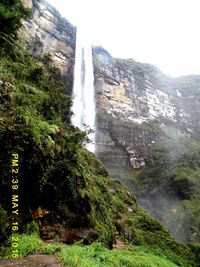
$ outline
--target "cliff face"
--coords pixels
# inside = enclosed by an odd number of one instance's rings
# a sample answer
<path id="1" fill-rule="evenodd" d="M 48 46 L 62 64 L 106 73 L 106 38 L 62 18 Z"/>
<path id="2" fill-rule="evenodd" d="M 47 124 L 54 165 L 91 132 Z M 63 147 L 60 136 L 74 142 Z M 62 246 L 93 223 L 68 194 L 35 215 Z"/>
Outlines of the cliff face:
<path id="1" fill-rule="evenodd" d="M 71 24 L 65 19 L 61 17 L 58 11 L 45 1 L 41 0 L 23 0 L 24 6 L 31 8 L 33 15 L 32 20 L 24 22 L 24 26 L 21 31 L 21 33 L 26 42 L 27 49 L 36 57 L 40 57 L 40 55 L 45 54 L 50 54 L 55 66 L 59 68 L 66 79 L 66 82 L 70 87 L 72 83 L 73 73 L 73 69 L 75 53 L 75 27 Z"/>
<path id="2" fill-rule="evenodd" d="M 200 76 L 190 76 L 173 79 L 165 75 L 152 65 L 138 63 L 131 59 L 124 60 L 120 59 L 115 59 L 106 51 L 100 47 L 95 47 L 93 52 L 94 58 L 95 84 L 98 116 L 97 121 L 98 133 L 101 128 L 101 124 L 106 120 L 100 121 L 105 114 L 115 120 L 119 120 L 127 123 L 127 125 L 136 124 L 140 125 L 145 122 L 149 122 L 161 117 L 171 121 L 179 125 L 184 134 L 195 134 L 198 129 L 199 117 L 198 109 L 200 92 Z M 61 72 L 71 80 L 72 79 L 75 53 L 75 27 L 65 19 L 61 17 L 58 11 L 49 4 L 43 0 L 23 0 L 24 4 L 32 9 L 33 17 L 30 21 L 24 23 L 24 27 L 21 32 L 27 41 L 27 47 L 35 57 L 44 54 L 50 53 L 54 63 L 61 71 Z M 99 136 L 97 139 L 97 153 L 99 153 L 104 142 Z M 108 128 L 105 124 L 103 127 Z"/>
<path id="3" fill-rule="evenodd" d="M 107 52 L 100 48 L 96 48 L 94 53 L 95 71 L 95 87 L 97 91 L 97 106 L 98 110 L 97 121 L 97 152 L 102 161 L 109 167 L 119 168 L 123 167 L 138 168 L 151 162 L 150 147 L 155 144 L 154 135 L 149 136 L 143 128 L 142 125 L 158 120 L 162 121 L 162 127 L 167 128 L 166 122 L 170 123 L 173 127 L 177 135 L 194 136 L 198 136 L 199 111 L 200 81 L 200 76 L 192 76 L 173 79 L 165 75 L 153 66 L 146 64 L 140 64 L 131 59 L 125 60 L 117 59 L 113 59 Z"/>
<path id="4" fill-rule="evenodd" d="M 199 240 L 199 217 L 194 214 L 200 213 L 196 203 L 199 203 L 200 181 L 200 173 L 199 150 L 200 124 L 199 120 L 200 114 L 200 76 L 194 75 L 174 79 L 165 75 L 153 66 L 136 62 L 131 59 L 125 60 L 112 58 L 103 48 L 96 48 L 94 52 L 95 82 L 97 107 L 96 152 L 101 161 L 107 166 L 112 176 L 119 179 L 136 193 L 139 203 L 154 216 L 165 224 L 177 239 L 182 242 Z"/>
<path id="5" fill-rule="evenodd" d="M 200 127 L 199 123 L 200 111 L 200 76 L 195 75 L 173 79 L 160 71 L 152 65 L 138 63 L 131 59 L 124 60 L 120 59 L 115 59 L 101 47 L 94 47 L 93 54 L 97 110 L 96 125 L 96 154 L 107 167 L 112 175 L 120 179 L 135 191 L 142 204 L 159 219 L 167 224 L 169 228 L 173 228 L 182 218 L 177 219 L 172 226 L 164 219 L 164 215 L 156 213 L 153 205 L 149 205 L 158 194 L 163 194 L 171 188 L 177 186 L 174 180 L 162 178 L 157 179 L 156 175 L 146 180 L 145 189 L 141 187 L 140 182 L 145 175 L 140 177 L 139 182 L 137 179 L 130 182 L 131 175 L 142 171 L 146 168 L 155 168 L 162 157 L 162 151 L 158 146 L 162 143 L 172 142 L 179 143 L 180 139 L 197 140 L 200 136 Z M 24 0 L 25 4 L 32 8 L 33 14 L 33 20 L 24 23 L 23 35 L 27 38 L 27 47 L 34 56 L 38 57 L 42 54 L 50 53 L 55 64 L 61 71 L 65 77 L 69 87 L 72 87 L 75 49 L 75 28 L 66 20 L 62 18 L 56 10 L 43 0 Z M 183 156 L 181 151 L 175 151 L 173 147 L 166 150 L 170 157 L 178 159 Z M 173 191 L 171 195 L 167 196 L 176 200 L 184 200 L 177 192 L 180 188 Z M 168 216 L 174 216 L 174 204 L 168 203 L 168 207 L 172 213 Z M 160 210 L 167 207 L 167 201 L 156 209 Z M 183 183 L 184 190 L 188 185 Z M 166 159 L 161 165 L 165 166 Z M 180 207 L 181 212 L 184 207 Z M 159 188 L 158 183 L 162 184 Z M 165 179 L 167 183 L 161 180 Z M 182 241 L 188 240 L 183 238 Z"/>

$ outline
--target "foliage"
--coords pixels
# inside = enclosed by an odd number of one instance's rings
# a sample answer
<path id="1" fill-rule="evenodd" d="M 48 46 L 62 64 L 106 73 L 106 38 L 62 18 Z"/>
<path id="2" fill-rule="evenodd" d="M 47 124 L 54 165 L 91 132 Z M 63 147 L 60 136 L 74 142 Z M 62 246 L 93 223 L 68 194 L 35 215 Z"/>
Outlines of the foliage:
<path id="1" fill-rule="evenodd" d="M 36 252 L 46 254 L 54 254 L 55 252 L 59 252 L 59 259 L 61 263 L 67 266 L 85 266 L 89 267 L 98 266 L 98 267 L 105 266 L 139 266 L 146 267 L 163 266 L 170 267 L 180 266 L 184 267 L 189 266 L 194 266 L 187 262 L 170 250 L 162 250 L 159 248 L 153 248 L 142 246 L 133 246 L 129 245 L 126 249 L 121 250 L 117 249 L 109 250 L 104 247 L 101 243 L 96 242 L 89 246 L 84 246 L 76 244 L 72 246 L 67 246 L 63 244 L 59 243 L 46 244 L 39 239 L 38 235 L 34 234 L 28 235 L 23 234 L 18 236 L 19 240 L 19 246 L 18 248 L 20 257 Z M 11 258 L 11 251 L 9 248 L 6 252 L 6 258 Z M 191 244 L 192 248 L 197 251 L 197 246 Z"/>
<path id="2" fill-rule="evenodd" d="M 195 255 L 196 257 L 196 262 L 200 263 L 200 244 L 195 242 L 191 243 L 188 244 L 188 245 L 191 250 Z"/>
<path id="3" fill-rule="evenodd" d="M 22 4 L 21 0 L 8 0 L 10 1 L 5 0 L 1 0 L 0 5 L 0 32 L 3 33 L 17 35 L 17 32 L 22 25 L 22 21 L 21 23 L 22 18 L 25 19 L 30 18 L 31 14 L 30 10 L 24 7 Z"/>
<path id="4" fill-rule="evenodd" d="M 155 216 L 168 227 L 175 237 L 184 242 L 189 241 L 200 241 L 199 233 L 200 232 L 199 209 L 200 177 L 200 145 L 199 141 L 192 137 L 180 136 L 175 127 L 169 122 L 163 120 L 146 123 L 132 127 L 138 131 L 142 131 L 147 141 L 146 147 L 148 149 L 143 156 L 146 163 L 146 167 L 130 171 L 122 171 L 118 178 L 123 177 L 123 181 L 126 185 L 137 193 L 137 197 L 146 203 L 146 208 Z M 152 139 L 155 142 L 149 146 L 148 145 Z"/>
<path id="5" fill-rule="evenodd" d="M 0 227 L 1 225 L 0 230 L 0 241 L 6 238 L 8 238 L 8 234 L 9 224 L 10 226 L 9 221 L 9 216 L 7 211 L 3 209 L 1 205 L 0 206 Z"/>
<path id="6" fill-rule="evenodd" d="M 6 1 L 8 0 L 1 0 L 0 5 L 0 40 L 1 44 L 0 53 L 7 53 L 9 52 L 11 54 L 14 47 L 14 42 L 16 41 L 17 35 L 19 29 L 22 25 L 22 19 L 26 19 L 31 18 L 31 11 L 23 6 L 21 0 L 12 0 Z"/>
<path id="7" fill-rule="evenodd" d="M 0 198 L 0 202 L 5 210 L 9 210 L 11 190 L 9 173 L 10 169 L 11 154 L 14 150 L 20 154 L 20 182 L 19 186 L 20 190 L 20 207 L 22 222 L 22 226 L 32 220 L 31 211 L 38 208 L 38 206 L 45 206 L 47 202 L 48 198 L 53 199 L 48 195 L 55 187 L 60 178 L 60 193 L 59 197 L 62 203 L 66 199 L 66 187 L 70 186 L 67 190 L 76 196 L 70 203 L 72 208 L 74 202 L 78 202 L 77 193 L 71 189 L 81 177 L 76 179 L 77 168 L 76 167 L 76 155 L 84 142 L 86 135 L 77 128 L 71 127 L 70 122 L 71 111 L 70 113 L 71 101 L 70 96 L 66 94 L 60 71 L 53 66 L 50 61 L 44 60 L 44 63 L 39 63 L 18 44 L 14 46 L 15 57 L 13 57 L 12 52 L 2 56 L 0 60 L 0 141 L 1 148 L 0 161 L 0 168 L 2 172 L 1 187 L 3 189 Z M 50 201 L 50 209 L 56 211 L 62 204 L 55 198 L 53 203 Z M 56 176 L 58 180 L 53 179 Z"/>
<path id="8" fill-rule="evenodd" d="M 46 244 L 42 247 L 41 252 L 41 253 L 46 254 L 53 254 L 57 252 L 60 252 L 65 245 L 60 243 L 53 243 L 51 244 Z"/>
<path id="9" fill-rule="evenodd" d="M 32 221 L 24 226 L 23 231 L 25 234 L 38 234 L 39 236 L 39 230 L 40 232 L 39 226 L 37 222 L 33 220 L 34 221 Z"/>
<path id="10" fill-rule="evenodd" d="M 165 210 L 166 215 L 169 208 L 168 216 L 162 215 L 162 211 L 160 215 L 164 218 L 168 218 L 172 217 L 176 226 L 178 221 L 182 221 L 182 228 L 177 231 L 181 232 L 185 231 L 185 236 L 186 234 L 189 241 L 196 241 L 200 240 L 198 234 L 200 229 L 199 212 L 200 175 L 200 163 L 199 158 L 200 150 L 200 146 L 199 142 L 191 139 L 180 138 L 177 140 L 169 139 L 161 144 L 157 143 L 152 150 L 155 164 L 154 166 L 145 169 L 140 172 L 136 179 L 143 189 L 143 196 L 145 196 L 147 192 L 156 192 L 149 197 L 155 198 L 157 193 L 157 203 L 163 201 L 164 206 L 161 210 Z M 170 222 L 165 221 L 169 227 L 172 221 Z M 164 197 L 158 196 L 158 192 L 158 191 Z M 178 212 L 172 215 L 173 210 Z M 171 228 L 175 228 L 175 225 L 171 225 Z M 177 202 L 177 205 L 172 204 Z M 175 217 L 177 219 L 176 223 Z"/>
<path id="11" fill-rule="evenodd" d="M 157 256 L 154 252 L 144 247 L 133 247 L 126 250 L 119 250 L 115 249 L 110 251 L 98 243 L 93 244 L 93 245 L 86 247 L 77 246 L 67 247 L 63 249 L 59 257 L 62 263 L 72 266 L 78 266 L 82 267 L 91 266 L 95 266 L 99 267 L 104 266 L 108 267 L 111 266 L 128 266 L 147 267 L 160 266 L 164 267 L 175 266 L 179 266 L 168 260 L 167 255 Z"/>
<path id="12" fill-rule="evenodd" d="M 18 254 L 20 258 L 29 254 L 32 254 L 41 250 L 44 245 L 41 239 L 40 240 L 37 234 L 28 235 L 24 234 L 20 235 L 16 235 L 15 238 L 18 238 L 19 242 L 18 247 Z M 12 242 L 11 239 L 12 239 L 12 235 L 8 241 L 8 247 L 8 248 L 6 251 L 5 257 L 8 258 L 12 258 L 12 247 L 11 245 L 9 246 Z"/>

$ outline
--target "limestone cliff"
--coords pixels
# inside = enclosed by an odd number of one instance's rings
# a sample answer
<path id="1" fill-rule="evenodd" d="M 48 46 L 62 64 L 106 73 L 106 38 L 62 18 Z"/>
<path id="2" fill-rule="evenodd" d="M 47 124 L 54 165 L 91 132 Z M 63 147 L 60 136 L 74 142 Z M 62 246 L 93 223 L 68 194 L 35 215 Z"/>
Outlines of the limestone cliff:
<path id="1" fill-rule="evenodd" d="M 138 182 L 128 183 L 126 178 L 133 172 L 142 170 L 146 167 L 152 167 L 156 166 L 158 159 L 155 157 L 154 152 L 159 144 L 173 138 L 174 142 L 179 142 L 179 138 L 188 138 L 196 141 L 200 136 L 200 127 L 199 123 L 200 112 L 199 108 L 200 104 L 200 76 L 196 75 L 182 77 L 174 79 L 164 74 L 158 69 L 152 65 L 139 63 L 131 59 L 115 59 L 106 51 L 100 47 L 94 47 L 93 54 L 97 111 L 96 126 L 96 153 L 101 160 L 108 168 L 112 174 L 116 176 L 129 186 L 135 190 L 143 205 L 152 212 L 153 210 L 152 206 L 146 203 L 157 196 L 158 185 L 153 185 L 153 178 L 149 180 L 148 190 L 152 185 L 151 192 L 151 198 L 147 195 L 141 195 L 141 188 Z M 30 22 L 25 22 L 22 32 L 27 40 L 27 47 L 35 57 L 39 57 L 41 54 L 50 53 L 56 66 L 60 68 L 68 83 L 68 87 L 72 87 L 73 79 L 73 72 L 75 49 L 75 29 L 67 20 L 62 18 L 56 10 L 43 0 L 24 0 L 25 4 L 32 8 L 33 14 L 33 18 Z M 165 191 L 171 191 L 166 188 L 175 187 L 174 180 L 165 185 Z M 162 221 L 163 216 L 154 212 L 154 215 Z M 171 194 L 176 199 L 178 189 Z M 176 227 L 177 220 L 172 227 Z M 161 205 L 158 210 L 164 208 Z M 162 188 L 160 195 L 164 192 Z M 167 152 L 172 153 L 173 149 Z M 182 239 L 183 242 L 188 239 Z"/>
<path id="2" fill-rule="evenodd" d="M 154 136 L 148 136 L 142 126 L 143 125 L 156 120 L 162 120 L 163 127 L 167 127 L 164 122 L 170 121 L 178 135 L 198 135 L 199 112 L 200 80 L 200 76 L 183 77 L 174 79 L 164 74 L 153 66 L 146 64 L 142 64 L 130 59 L 125 60 L 112 58 L 110 54 L 105 51 L 101 48 L 96 48 L 94 53 L 95 71 L 95 86 L 97 93 L 97 106 L 98 110 L 97 121 L 97 152 L 104 163 L 110 167 L 123 167 L 138 168 L 146 164 L 151 162 L 150 151 L 150 147 L 155 144 Z"/>
<path id="3" fill-rule="evenodd" d="M 36 57 L 40 57 L 41 54 L 50 54 L 56 67 L 60 69 L 68 84 L 72 85 L 73 73 L 73 69 L 75 53 L 75 27 L 71 24 L 65 19 L 61 17 L 58 11 L 48 3 L 42 0 L 23 0 L 24 6 L 31 8 L 33 15 L 32 20 L 24 22 L 24 26 L 21 31 L 21 33 L 26 42 L 27 49 Z"/>

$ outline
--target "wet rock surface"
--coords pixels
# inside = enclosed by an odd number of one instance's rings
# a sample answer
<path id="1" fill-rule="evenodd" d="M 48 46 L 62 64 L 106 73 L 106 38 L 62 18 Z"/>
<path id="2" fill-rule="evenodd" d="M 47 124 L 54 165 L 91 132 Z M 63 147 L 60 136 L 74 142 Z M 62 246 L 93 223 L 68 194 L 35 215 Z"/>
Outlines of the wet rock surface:
<path id="1" fill-rule="evenodd" d="M 50 242 L 57 236 L 63 243 L 68 244 L 72 244 L 75 242 L 82 240 L 86 244 L 90 244 L 96 240 L 98 238 L 99 234 L 95 229 L 91 228 L 72 228 L 64 227 L 64 226 L 60 224 L 56 224 L 54 225 L 46 225 L 42 226 L 41 233 L 42 239 L 46 241 L 46 242 Z"/>

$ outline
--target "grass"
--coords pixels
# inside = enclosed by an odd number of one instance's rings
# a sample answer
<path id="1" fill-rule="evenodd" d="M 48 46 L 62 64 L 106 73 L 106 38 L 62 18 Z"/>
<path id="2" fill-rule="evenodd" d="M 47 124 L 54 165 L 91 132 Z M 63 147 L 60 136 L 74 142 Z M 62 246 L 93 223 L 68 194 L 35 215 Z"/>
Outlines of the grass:
<path id="1" fill-rule="evenodd" d="M 19 257 L 23 257 L 29 254 L 32 254 L 37 252 L 43 248 L 44 244 L 42 240 L 40 239 L 39 238 L 37 234 L 25 235 L 27 234 L 23 234 L 21 235 L 15 235 L 15 240 L 18 240 L 18 246 L 17 248 Z M 12 236 L 11 236 L 8 241 L 8 246 L 6 249 L 5 254 L 5 258 L 12 258 Z"/>
<path id="2" fill-rule="evenodd" d="M 46 244 L 41 240 L 37 234 L 32 234 L 30 235 L 24 234 L 18 236 L 19 238 L 19 244 L 18 249 L 20 258 L 30 254 L 38 253 L 45 254 L 54 254 L 55 252 L 59 252 L 59 261 L 64 265 L 72 267 L 110 267 L 114 266 L 116 267 L 120 266 L 129 267 L 173 267 L 180 266 L 185 267 L 190 265 L 185 264 L 179 260 L 176 254 L 169 250 L 163 251 L 159 249 L 153 249 L 148 247 L 142 246 L 134 246 L 130 245 L 127 249 L 122 250 L 116 249 L 110 250 L 104 247 L 101 243 L 97 242 L 89 246 L 83 246 L 81 243 L 70 246 L 59 243 Z M 11 252 L 12 250 L 11 245 L 7 250 L 4 258 L 11 258 L 12 253 Z M 11 238 L 9 241 L 11 242 Z"/>
<path id="3" fill-rule="evenodd" d="M 110 267 L 114 266 L 116 267 L 120 266 L 129 267 L 173 267 L 178 266 L 170 261 L 164 257 L 157 256 L 150 251 L 142 247 L 134 247 L 130 250 L 121 250 L 117 249 L 109 250 L 105 248 L 99 243 L 94 243 L 93 245 L 84 247 L 73 245 L 75 246 L 68 246 L 64 248 L 61 252 L 59 256 L 60 261 L 64 264 L 73 267 Z"/>
<path id="4" fill-rule="evenodd" d="M 42 241 L 36 233 L 34 233 L 29 235 L 27 234 L 16 235 L 15 238 L 18 237 L 18 247 L 17 247 L 19 258 L 21 258 L 30 254 L 38 253 L 47 254 L 53 254 L 58 251 L 61 251 L 61 249 L 63 246 L 63 244 L 59 243 L 47 244 Z M 11 247 L 12 241 L 11 242 L 12 237 L 11 236 L 8 241 L 7 246 L 8 247 L 4 248 L 5 252 L 5 256 L 4 254 L 3 258 L 12 258 L 12 245 Z"/>

